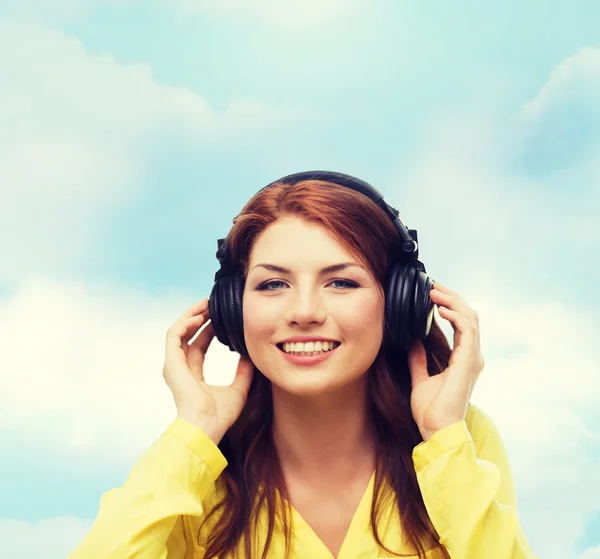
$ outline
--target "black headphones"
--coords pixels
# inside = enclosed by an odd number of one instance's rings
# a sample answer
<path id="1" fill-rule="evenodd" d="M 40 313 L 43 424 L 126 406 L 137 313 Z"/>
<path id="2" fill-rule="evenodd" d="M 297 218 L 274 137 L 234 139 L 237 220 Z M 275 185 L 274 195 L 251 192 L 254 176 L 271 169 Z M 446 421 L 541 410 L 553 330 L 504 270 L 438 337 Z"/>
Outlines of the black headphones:
<path id="1" fill-rule="evenodd" d="M 424 264 L 418 260 L 418 239 L 416 230 L 406 228 L 399 218 L 399 212 L 385 201 L 384 196 L 368 183 L 359 179 L 342 173 L 323 171 L 306 171 L 286 176 L 264 187 L 261 191 L 276 183 L 282 183 L 292 185 L 304 180 L 319 180 L 326 181 L 350 188 L 363 194 L 375 202 L 389 217 L 399 234 L 402 241 L 402 255 L 391 264 L 385 287 L 385 321 L 387 326 L 384 341 L 388 348 L 407 350 L 412 339 L 424 340 L 429 334 L 433 317 L 434 305 L 430 298 L 430 291 L 433 286 L 433 280 L 426 272 Z M 227 238 L 218 240 L 218 249 L 216 255 L 220 263 L 209 298 L 210 319 L 217 339 L 231 350 L 248 356 L 243 331 L 242 297 L 244 288 L 244 281 L 241 270 L 236 268 L 228 261 Z"/>

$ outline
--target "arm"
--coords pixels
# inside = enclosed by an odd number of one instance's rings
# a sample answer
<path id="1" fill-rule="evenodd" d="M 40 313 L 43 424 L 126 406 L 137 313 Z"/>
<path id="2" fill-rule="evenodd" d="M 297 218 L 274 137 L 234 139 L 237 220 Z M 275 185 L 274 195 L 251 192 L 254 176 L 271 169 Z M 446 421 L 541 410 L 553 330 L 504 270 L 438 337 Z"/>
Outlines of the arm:
<path id="1" fill-rule="evenodd" d="M 475 406 L 470 406 L 466 420 L 458 422 L 435 433 L 429 440 L 418 445 L 413 452 L 413 459 L 419 484 L 427 510 L 444 546 L 452 559 L 536 559 L 520 526 L 514 486 L 508 458 L 499 433 L 489 418 Z"/>
<path id="2" fill-rule="evenodd" d="M 80 544 L 69 554 L 68 559 L 182 559 L 186 556 L 187 548 L 182 515 L 201 516 L 205 514 L 203 500 L 214 488 L 215 481 L 227 465 L 227 461 L 216 446 L 216 442 L 202 429 L 178 417 L 159 439 L 142 456 L 130 473 L 123 487 L 109 491 L 101 497 L 100 509 L 91 530 Z"/>

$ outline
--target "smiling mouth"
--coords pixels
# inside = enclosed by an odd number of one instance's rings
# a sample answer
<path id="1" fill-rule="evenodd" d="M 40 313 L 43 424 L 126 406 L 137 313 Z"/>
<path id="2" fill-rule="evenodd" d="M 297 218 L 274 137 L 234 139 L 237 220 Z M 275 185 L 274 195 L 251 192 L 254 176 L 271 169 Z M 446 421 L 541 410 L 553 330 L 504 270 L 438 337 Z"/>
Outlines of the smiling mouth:
<path id="1" fill-rule="evenodd" d="M 328 342 L 316 342 L 306 348 L 306 344 L 294 343 L 280 343 L 276 344 L 281 351 L 289 355 L 304 356 L 313 356 L 325 354 L 337 348 L 342 343 L 335 341 L 330 341 Z M 295 351 L 297 347 L 300 351 Z"/>

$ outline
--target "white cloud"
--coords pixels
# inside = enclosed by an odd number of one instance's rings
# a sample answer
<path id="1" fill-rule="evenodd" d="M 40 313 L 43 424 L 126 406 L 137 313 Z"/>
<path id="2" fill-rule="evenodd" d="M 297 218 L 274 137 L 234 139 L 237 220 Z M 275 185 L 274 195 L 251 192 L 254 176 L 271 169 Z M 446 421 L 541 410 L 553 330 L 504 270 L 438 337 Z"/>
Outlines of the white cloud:
<path id="1" fill-rule="evenodd" d="M 594 107 L 600 112 L 600 49 L 592 47 L 585 47 L 580 49 L 574 54 L 564 60 L 553 69 L 548 80 L 539 91 L 535 97 L 524 104 L 523 113 L 526 118 L 533 119 L 543 118 L 546 113 L 562 103 L 570 101 L 575 97 L 580 101 L 587 101 L 590 107 Z"/>
<path id="2" fill-rule="evenodd" d="M 42 520 L 33 523 L 14 520 L 0 520 L 0 542 L 4 556 L 13 559 L 36 559 L 42 557 L 46 559 L 64 559 L 90 529 L 91 523 L 77 518 L 69 517 L 60 517 Z"/>
<path id="3" fill-rule="evenodd" d="M 565 303 L 537 301 L 525 306 L 522 301 L 501 307 L 481 301 L 474 301 L 480 315 L 484 355 L 490 356 L 474 394 L 474 401 L 492 417 L 506 441 L 514 474 L 519 485 L 521 501 L 527 500 L 529 511 L 534 511 L 529 518 L 529 537 L 539 545 L 535 548 L 541 558 L 556 559 L 573 556 L 573 545 L 580 535 L 587 521 L 596 510 L 600 499 L 600 466 L 593 450 L 600 442 L 600 419 L 596 411 L 600 393 L 595 335 L 600 329 L 597 317 L 569 307 Z M 557 534 L 556 539 L 546 534 Z"/>
<path id="4" fill-rule="evenodd" d="M 365 0 L 329 0 L 325 2 L 318 0 L 168 0 L 159 0 L 165 5 L 174 7 L 185 12 L 212 15 L 220 17 L 227 16 L 241 17 L 258 20 L 274 27 L 300 30 L 321 25 L 339 17 L 355 12 L 363 4 Z"/>
<path id="5" fill-rule="evenodd" d="M 583 553 L 581 555 L 578 559 L 600 559 L 600 545 L 596 546 L 596 547 L 588 549 Z"/>
<path id="6" fill-rule="evenodd" d="M 12 299 L 0 304 L 0 332 L 2 363 L 0 370 L 0 429 L 17 434 L 24 444 L 47 443 L 58 457 L 79 454 L 118 455 L 132 463 L 151 442 L 155 440 L 175 417 L 175 405 L 162 376 L 166 330 L 194 300 L 181 294 L 164 293 L 155 297 L 120 291 L 106 285 L 83 286 L 73 283 L 56 284 L 36 277 L 28 281 Z M 214 385 L 232 382 L 237 356 L 215 340 L 207 355 L 206 380 Z"/>
<path id="7" fill-rule="evenodd" d="M 12 283 L 31 273 L 58 271 L 85 261 L 94 244 L 97 226 L 114 207 L 129 202 L 136 197 L 152 159 L 165 145 L 180 142 L 188 149 L 214 151 L 243 140 L 258 127 L 265 134 L 271 124 L 281 124 L 290 114 L 251 100 L 232 100 L 224 111 L 216 114 L 201 96 L 186 88 L 164 86 L 156 83 L 148 64 L 121 64 L 110 55 L 90 55 L 79 41 L 60 32 L 15 21 L 0 22 L 0 37 L 4 46 L 0 51 L 0 140 L 3 151 L 0 166 L 2 200 L 0 219 L 3 225 L 0 268 L 0 281 Z"/>
<path id="8" fill-rule="evenodd" d="M 520 137 L 516 138 L 516 150 L 522 150 L 524 163 L 539 168 L 547 167 L 542 177 L 544 181 L 553 180 L 569 189 L 587 190 L 590 204 L 577 206 L 577 219 L 569 227 L 576 240 L 591 246 L 600 244 L 600 227 L 596 216 L 600 207 L 600 48 L 584 47 L 563 61 L 554 68 L 545 84 L 533 98 L 524 103 L 519 121 L 518 133 Z"/>
<path id="9" fill-rule="evenodd" d="M 411 168 L 402 170 L 392 182 L 402 186 L 398 194 L 400 209 L 412 223 L 437 223 L 440 229 L 423 227 L 421 232 L 432 261 L 452 262 L 453 267 L 469 269 L 477 261 L 477 279 L 472 280 L 472 270 L 466 280 L 473 284 L 494 281 L 490 275 L 492 262 L 521 258 L 528 254 L 525 244 L 544 258 L 561 245 L 592 252 L 600 247 L 600 225 L 597 218 L 600 198 L 600 49 L 585 48 L 559 64 L 534 97 L 523 104 L 520 112 L 510 115 L 500 112 L 486 101 L 493 93 L 483 88 L 479 96 L 486 100 L 482 105 L 432 114 L 423 129 Z M 593 268 L 596 264 L 590 253 L 588 266 Z M 411 186 L 408 193 L 403 185 Z"/>

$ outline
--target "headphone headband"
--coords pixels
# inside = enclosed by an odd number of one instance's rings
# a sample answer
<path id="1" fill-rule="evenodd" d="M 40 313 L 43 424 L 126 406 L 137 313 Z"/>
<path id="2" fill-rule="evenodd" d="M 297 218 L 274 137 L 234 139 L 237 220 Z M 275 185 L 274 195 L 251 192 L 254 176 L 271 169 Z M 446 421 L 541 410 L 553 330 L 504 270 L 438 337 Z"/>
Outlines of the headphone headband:
<path id="1" fill-rule="evenodd" d="M 418 259 L 418 245 L 416 241 L 411 235 L 409 231 L 399 218 L 399 211 L 387 203 L 382 193 L 365 181 L 350 175 L 337 172 L 323 171 L 306 171 L 288 175 L 266 186 L 265 189 L 277 183 L 282 183 L 292 185 L 305 180 L 319 180 L 331 182 L 341 186 L 345 186 L 361 193 L 369 198 L 377 204 L 388 216 L 396 228 L 400 235 L 402 240 L 402 251 L 408 255 L 414 255 L 414 259 Z"/>
<path id="2" fill-rule="evenodd" d="M 259 190 L 258 193 L 276 184 L 286 184 L 291 186 L 299 182 L 310 180 L 319 180 L 329 182 L 352 189 L 366 196 L 378 205 L 386 214 L 397 230 L 402 240 L 402 250 L 409 261 L 413 261 L 418 268 L 425 272 L 425 267 L 418 259 L 418 238 L 416 230 L 407 228 L 399 218 L 399 211 L 388 203 L 382 194 L 374 187 L 365 181 L 347 174 L 329 171 L 315 170 L 290 174 L 270 183 Z M 218 240 L 218 249 L 216 255 L 221 265 L 221 269 L 215 274 L 215 281 L 230 270 L 227 261 L 227 253 L 226 238 Z"/>

